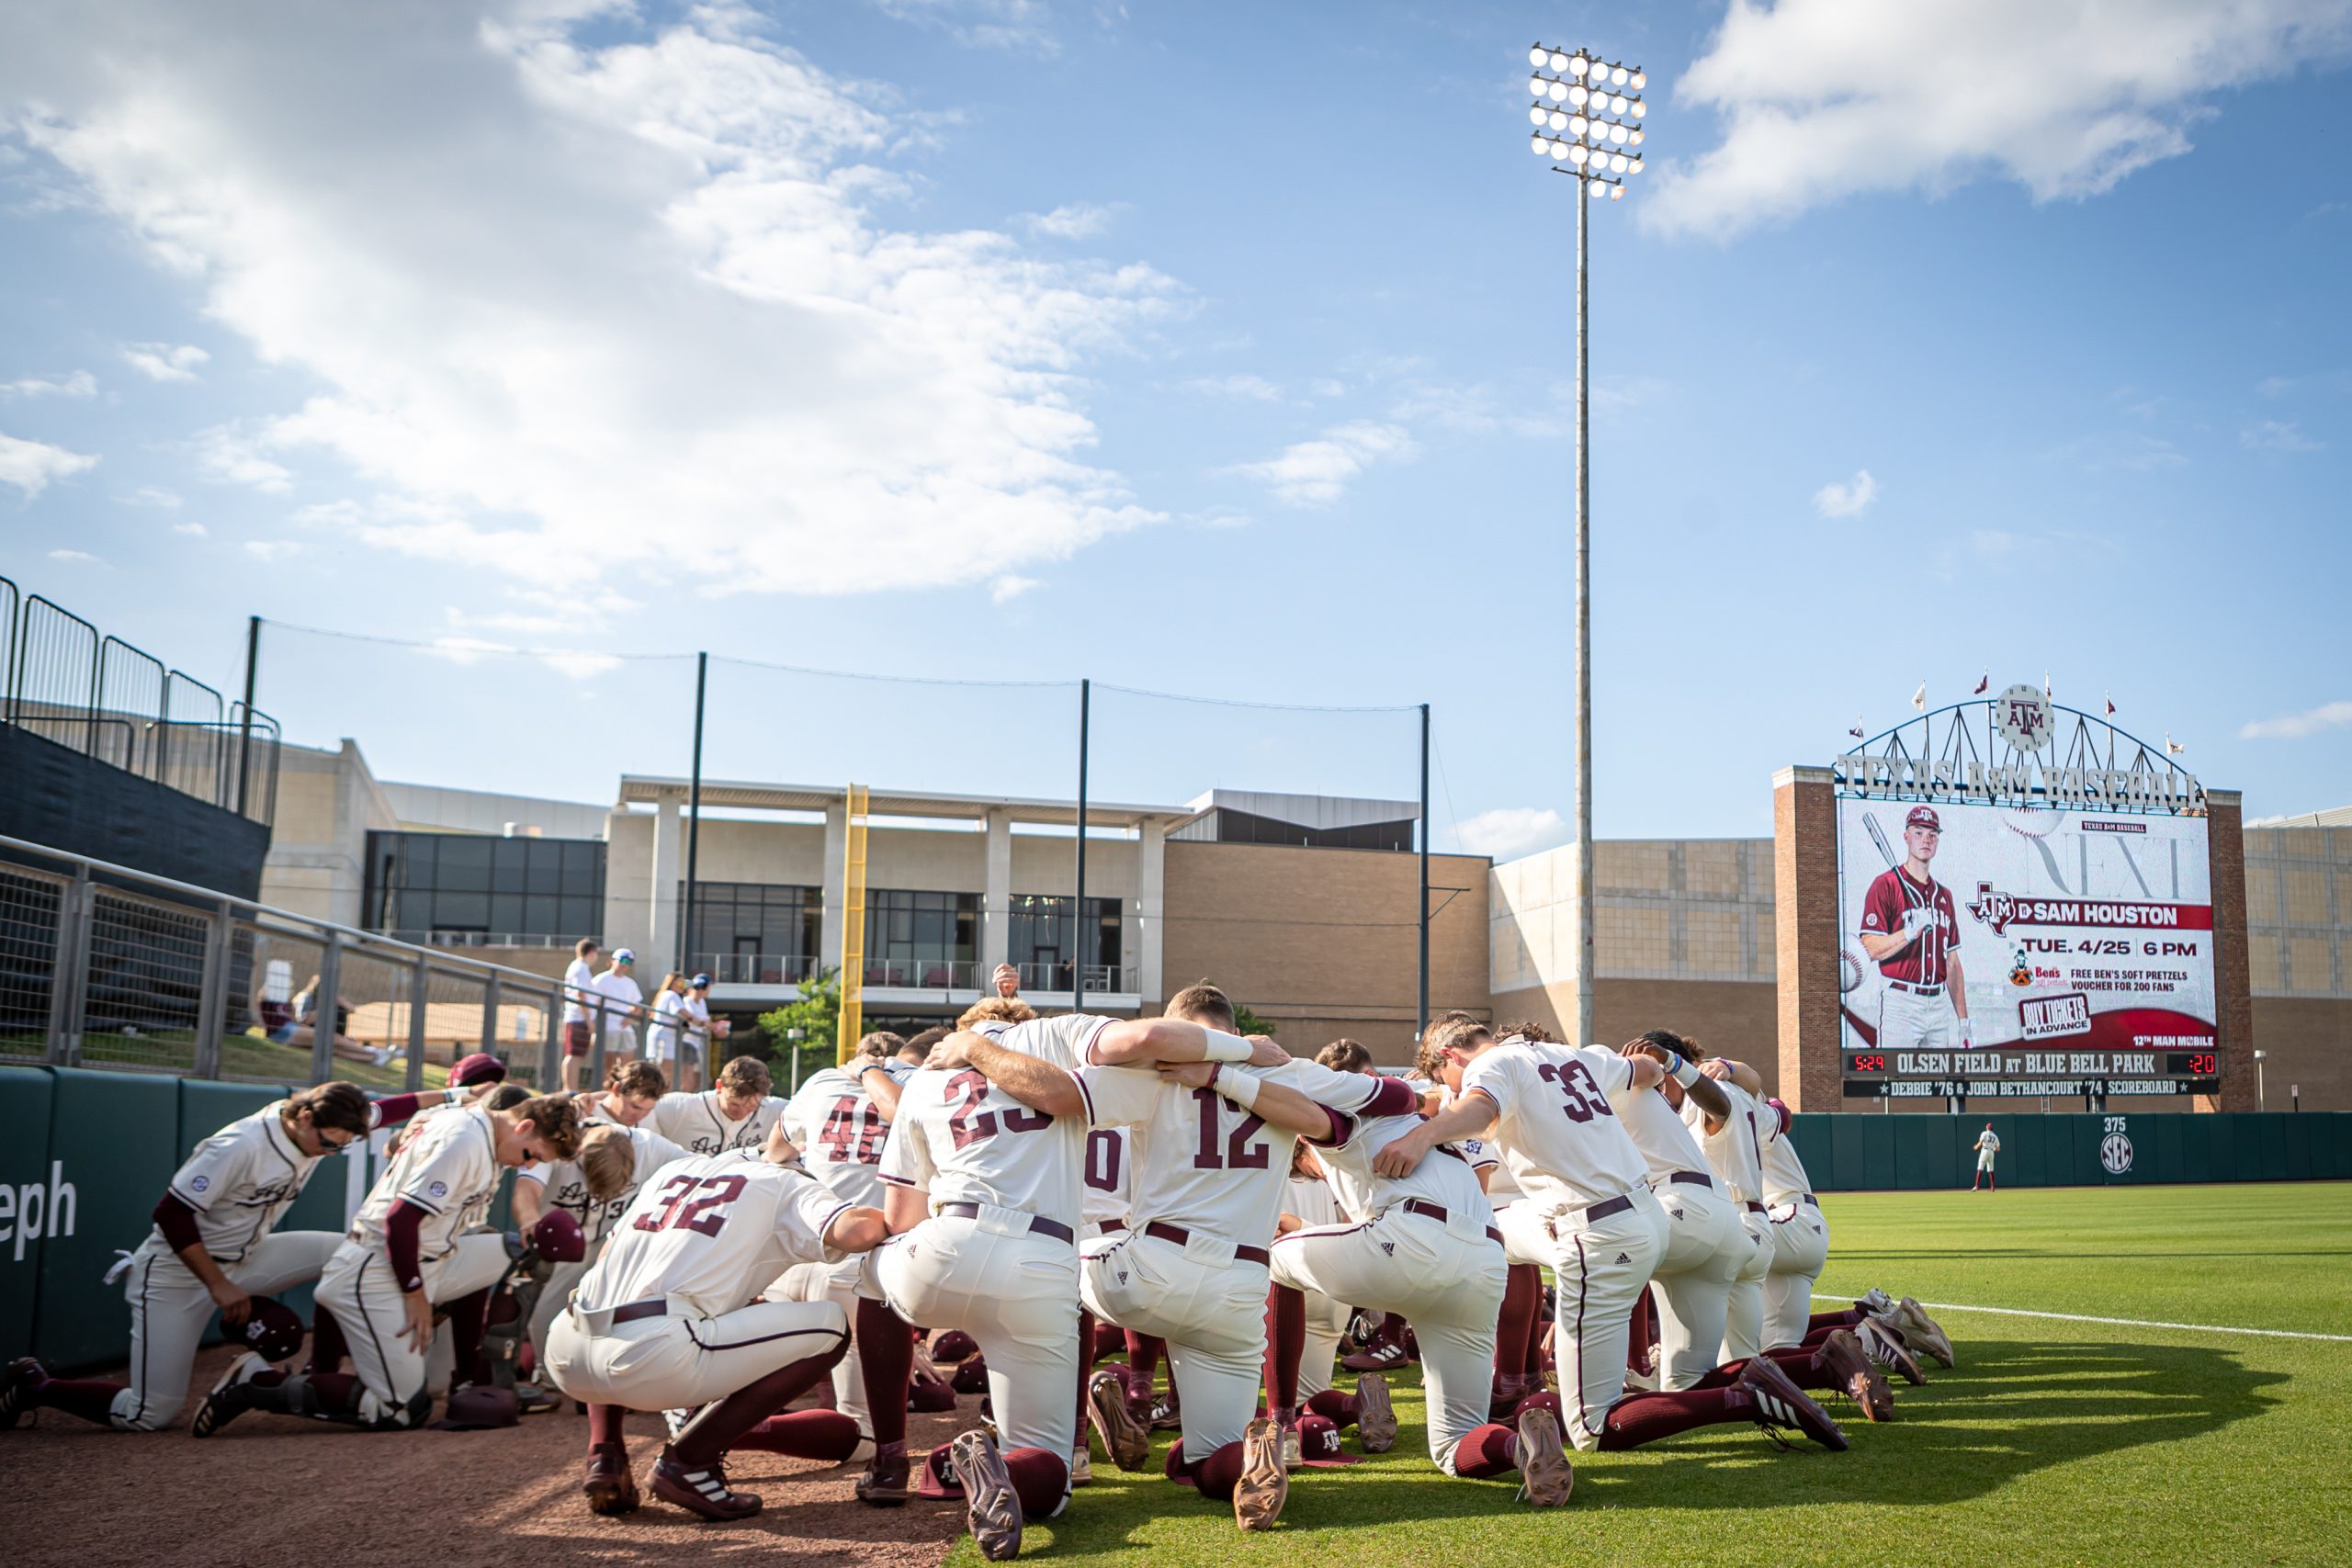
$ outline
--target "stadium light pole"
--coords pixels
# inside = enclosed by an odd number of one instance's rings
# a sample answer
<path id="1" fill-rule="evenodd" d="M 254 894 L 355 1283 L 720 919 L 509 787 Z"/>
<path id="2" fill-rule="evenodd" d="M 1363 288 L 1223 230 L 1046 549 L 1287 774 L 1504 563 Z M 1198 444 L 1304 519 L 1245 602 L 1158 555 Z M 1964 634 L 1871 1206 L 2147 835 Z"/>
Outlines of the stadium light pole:
<path id="1" fill-rule="evenodd" d="M 1553 172 L 1573 177 L 1577 188 L 1576 285 L 1575 628 L 1574 649 L 1577 915 L 1578 935 L 1575 970 L 1577 999 L 1572 1044 L 1592 1044 L 1595 968 L 1595 917 L 1591 750 L 1588 286 L 1589 202 L 1623 199 L 1625 177 L 1643 169 L 1645 73 L 1638 67 L 1602 59 L 1595 51 L 1560 49 L 1538 43 L 1529 49 L 1531 150 L 1555 160 Z"/>

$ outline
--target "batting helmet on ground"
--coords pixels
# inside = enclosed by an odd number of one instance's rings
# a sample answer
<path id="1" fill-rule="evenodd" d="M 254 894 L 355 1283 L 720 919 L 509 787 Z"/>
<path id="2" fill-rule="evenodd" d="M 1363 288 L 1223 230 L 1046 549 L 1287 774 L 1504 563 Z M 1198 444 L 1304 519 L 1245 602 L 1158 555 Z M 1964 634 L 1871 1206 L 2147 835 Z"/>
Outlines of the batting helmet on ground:
<path id="1" fill-rule="evenodd" d="M 516 1393 L 510 1388 L 477 1383 L 463 1386 L 451 1391 L 444 1417 L 432 1425 L 438 1430 L 459 1430 L 512 1427 L 520 1424 L 520 1408 Z"/>
<path id="2" fill-rule="evenodd" d="M 255 1352 L 270 1362 L 280 1362 L 293 1356 L 302 1346 L 306 1331 L 301 1319 L 290 1309 L 267 1295 L 250 1298 L 250 1311 L 243 1324 L 230 1335 L 247 1349 Z"/>
<path id="3" fill-rule="evenodd" d="M 584 1235 L 577 1220 L 570 1212 L 560 1209 L 550 1209 L 535 1223 L 530 1235 L 531 1247 L 544 1261 L 558 1263 L 579 1261 L 584 1258 L 587 1247 Z"/>
<path id="4" fill-rule="evenodd" d="M 979 1348 L 972 1336 L 961 1329 L 951 1329 L 939 1334 L 931 1341 L 931 1351 L 934 1359 L 943 1362 L 959 1362 L 977 1353 Z"/>

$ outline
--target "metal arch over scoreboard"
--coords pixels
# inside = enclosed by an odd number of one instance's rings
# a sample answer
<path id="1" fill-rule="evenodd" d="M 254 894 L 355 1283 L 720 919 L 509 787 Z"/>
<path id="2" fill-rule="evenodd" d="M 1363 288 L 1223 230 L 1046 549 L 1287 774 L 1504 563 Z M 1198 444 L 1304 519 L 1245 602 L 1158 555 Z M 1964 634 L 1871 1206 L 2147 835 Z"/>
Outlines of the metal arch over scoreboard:
<path id="1" fill-rule="evenodd" d="M 2041 687 L 2026 685 L 1924 714 L 1839 756 L 1831 773 L 1837 800 L 1841 1077 L 1848 1099 L 2215 1093 L 2219 1077 L 2212 883 L 2203 786 L 2169 754 L 2091 715 L 2053 705 Z"/>

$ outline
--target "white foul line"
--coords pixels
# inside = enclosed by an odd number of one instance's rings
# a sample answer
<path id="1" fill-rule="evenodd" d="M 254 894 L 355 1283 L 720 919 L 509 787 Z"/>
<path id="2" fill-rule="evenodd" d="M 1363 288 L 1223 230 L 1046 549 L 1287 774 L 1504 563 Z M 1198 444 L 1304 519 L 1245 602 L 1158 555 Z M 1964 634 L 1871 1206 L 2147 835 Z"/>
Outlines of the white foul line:
<path id="1" fill-rule="evenodd" d="M 2245 1335 L 2352 1343 L 2352 1336 L 2235 1326 L 2198 1325 L 1952 1303 L 1924 1303 L 1920 1304 L 1940 1312 L 1962 1312 L 2007 1315 L 2113 1325 L 2179 1330 L 2201 1333 Z M 1816 1292 L 1813 1299 L 1851 1302 L 1860 1299 L 1856 1296 Z"/>

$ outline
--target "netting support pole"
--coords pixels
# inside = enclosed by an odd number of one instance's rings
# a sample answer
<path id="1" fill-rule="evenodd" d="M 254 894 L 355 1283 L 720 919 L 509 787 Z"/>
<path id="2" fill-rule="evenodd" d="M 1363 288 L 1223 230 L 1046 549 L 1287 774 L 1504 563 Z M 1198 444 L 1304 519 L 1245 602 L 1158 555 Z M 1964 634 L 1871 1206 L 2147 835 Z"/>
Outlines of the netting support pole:
<path id="1" fill-rule="evenodd" d="M 1079 762 L 1076 810 L 1075 896 L 1073 913 L 1073 1011 L 1083 1011 L 1085 993 L 1085 919 L 1089 740 L 1091 708 L 1091 679 L 1081 679 L 1078 759 Z"/>
<path id="2" fill-rule="evenodd" d="M 232 907 L 225 901 L 216 904 L 207 921 L 204 965 L 201 979 L 194 1048 L 193 1074 L 199 1079 L 217 1078 L 220 1075 L 225 1002 L 225 978 L 232 949 L 234 920 Z"/>
<path id="3" fill-rule="evenodd" d="M 707 652 L 698 652 L 685 862 L 684 893 L 677 961 L 671 967 L 692 975 L 694 941 L 696 916 L 698 835 L 707 666 Z"/>
<path id="4" fill-rule="evenodd" d="M 309 1084 L 313 1085 L 330 1081 L 334 1076 L 333 1045 L 340 1026 L 339 991 L 343 942 L 339 932 L 329 931 L 322 946 L 318 970 L 319 982 L 312 997 L 314 1020 Z M 256 927 L 256 953 L 260 948 L 259 931 Z"/>
<path id="5" fill-rule="evenodd" d="M 250 615 L 249 622 L 238 760 L 239 773 L 236 810 L 241 817 L 246 815 L 251 778 L 250 757 L 254 701 L 256 694 L 257 663 L 262 617 Z"/>
<path id="6" fill-rule="evenodd" d="M 1414 1039 L 1419 1041 L 1430 1011 L 1430 705 L 1419 704 L 1419 797 L 1418 830 L 1419 846 L 1418 982 Z"/>

